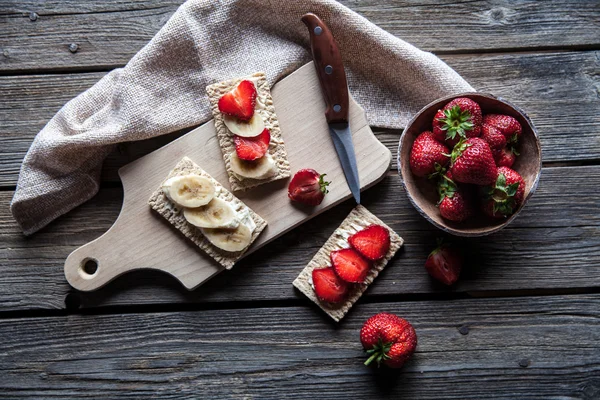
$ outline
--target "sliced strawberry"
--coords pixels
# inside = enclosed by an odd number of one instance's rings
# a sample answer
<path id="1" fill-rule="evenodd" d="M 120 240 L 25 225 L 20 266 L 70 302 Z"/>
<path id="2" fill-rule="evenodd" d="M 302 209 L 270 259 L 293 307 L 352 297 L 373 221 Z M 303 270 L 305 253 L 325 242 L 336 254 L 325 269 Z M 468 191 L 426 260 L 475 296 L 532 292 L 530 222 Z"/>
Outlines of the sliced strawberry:
<path id="1" fill-rule="evenodd" d="M 325 181 L 323 177 L 327 174 L 320 174 L 313 169 L 302 169 L 296 173 L 290 182 L 288 189 L 288 196 L 291 200 L 314 206 L 319 205 L 323 200 L 325 195 L 328 191 L 327 186 L 331 183 Z"/>
<path id="2" fill-rule="evenodd" d="M 257 91 L 254 83 L 248 80 L 242 80 L 236 88 L 222 96 L 219 100 L 218 105 L 220 112 L 236 117 L 241 120 L 246 121 L 250 120 L 253 115 L 256 102 Z"/>
<path id="3" fill-rule="evenodd" d="M 388 229 L 379 225 L 372 225 L 364 229 L 349 237 L 348 241 L 352 247 L 358 251 L 362 255 L 368 259 L 373 260 L 378 260 L 384 257 L 388 253 L 390 246 L 390 235 Z"/>
<path id="4" fill-rule="evenodd" d="M 251 137 L 242 137 L 234 134 L 234 142 L 237 155 L 241 159 L 251 161 L 262 157 L 267 153 L 270 141 L 270 132 L 266 127 L 259 136 Z"/>
<path id="5" fill-rule="evenodd" d="M 349 286 L 346 282 L 341 279 L 335 272 L 333 268 L 328 267 L 326 268 L 314 269 L 312 273 L 312 278 L 315 291 L 318 298 L 323 301 L 334 303 L 342 301 L 346 296 Z"/>
<path id="6" fill-rule="evenodd" d="M 437 280 L 447 285 L 452 285 L 458 280 L 462 266 L 462 255 L 457 249 L 447 244 L 440 240 L 437 248 L 430 253 L 425 264 L 425 268 L 430 275 Z"/>
<path id="7" fill-rule="evenodd" d="M 357 252 L 354 249 L 348 248 L 331 252 L 330 257 L 333 267 L 338 276 L 348 283 L 363 283 L 371 267 L 371 263 Z"/>

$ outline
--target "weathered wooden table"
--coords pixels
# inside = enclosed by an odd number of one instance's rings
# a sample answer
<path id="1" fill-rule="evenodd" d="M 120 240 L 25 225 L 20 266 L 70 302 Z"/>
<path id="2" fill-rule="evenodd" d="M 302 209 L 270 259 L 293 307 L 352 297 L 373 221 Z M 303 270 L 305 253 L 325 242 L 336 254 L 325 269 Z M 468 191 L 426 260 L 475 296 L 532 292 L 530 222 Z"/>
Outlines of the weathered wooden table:
<path id="1" fill-rule="evenodd" d="M 596 0 L 463 2 L 346 0 L 342 2 L 397 36 L 439 55 L 477 88 L 512 100 L 529 112 L 542 137 L 544 167 L 539 189 L 517 220 L 506 229 L 489 237 L 461 241 L 469 250 L 468 264 L 458 284 L 450 290 L 430 280 L 422 264 L 440 234 L 410 206 L 393 165 L 385 181 L 364 193 L 364 204 L 406 238 L 405 248 L 338 326 L 293 288 L 290 283 L 353 206 L 349 201 L 286 235 L 192 293 L 185 290 L 170 277 L 154 272 L 125 275 L 99 292 L 84 294 L 72 291 L 63 277 L 62 265 L 70 251 L 106 232 L 119 213 L 123 193 L 115 169 L 181 134 L 120 147 L 107 161 L 99 195 L 30 238 L 23 237 L 8 211 L 22 159 L 34 136 L 64 103 L 96 82 L 109 70 L 122 65 L 155 34 L 182 1 L 0 0 L 0 397 L 121 398 L 389 398 L 600 398 L 600 33 L 600 3 Z M 414 323 L 420 342 L 414 359 L 400 372 L 366 368 L 357 332 L 365 319 L 380 311 L 392 311 Z M 401 131 L 377 130 L 378 137 L 395 153 Z"/>

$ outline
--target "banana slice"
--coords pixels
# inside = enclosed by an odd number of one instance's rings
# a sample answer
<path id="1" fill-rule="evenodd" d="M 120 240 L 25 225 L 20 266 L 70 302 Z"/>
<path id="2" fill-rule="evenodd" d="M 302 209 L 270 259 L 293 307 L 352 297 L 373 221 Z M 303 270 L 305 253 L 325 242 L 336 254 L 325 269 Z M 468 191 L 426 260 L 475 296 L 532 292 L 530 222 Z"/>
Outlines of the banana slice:
<path id="1" fill-rule="evenodd" d="M 262 133 L 265 128 L 263 120 L 259 113 L 255 112 L 251 119 L 248 121 L 242 121 L 235 117 L 224 114 L 224 122 L 228 129 L 234 134 L 244 137 L 253 137 L 257 136 Z"/>
<path id="2" fill-rule="evenodd" d="M 277 167 L 273 159 L 270 154 L 268 154 L 256 160 L 248 161 L 240 159 L 235 152 L 232 152 L 230 156 L 230 165 L 233 172 L 240 177 L 244 178 L 259 179 L 264 179 L 273 176 L 277 174 Z"/>
<path id="3" fill-rule="evenodd" d="M 236 217 L 236 213 L 229 203 L 218 198 L 213 198 L 207 205 L 196 208 L 185 208 L 183 214 L 186 220 L 193 225 L 202 228 L 225 228 L 234 229 L 238 227 L 239 223 Z"/>
<path id="4" fill-rule="evenodd" d="M 221 249 L 230 252 L 238 252 L 244 250 L 251 243 L 252 232 L 249 227 L 244 224 L 239 224 L 237 228 L 233 229 L 215 228 L 217 229 L 205 228 L 201 229 L 205 236 L 212 244 Z"/>
<path id="5" fill-rule="evenodd" d="M 162 187 L 163 191 L 170 200 L 183 207 L 195 208 L 206 205 L 213 199 L 215 192 L 215 188 L 212 182 L 207 178 L 193 174 L 188 175 L 172 177 L 165 182 Z"/>

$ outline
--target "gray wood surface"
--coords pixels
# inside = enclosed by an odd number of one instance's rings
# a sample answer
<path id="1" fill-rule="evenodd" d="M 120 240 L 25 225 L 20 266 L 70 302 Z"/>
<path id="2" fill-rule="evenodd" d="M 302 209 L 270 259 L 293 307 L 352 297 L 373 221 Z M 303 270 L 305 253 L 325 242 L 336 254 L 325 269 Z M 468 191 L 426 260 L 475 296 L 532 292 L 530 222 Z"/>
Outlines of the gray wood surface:
<path id="1" fill-rule="evenodd" d="M 450 55 L 442 57 L 478 90 L 488 92 L 512 101 L 523 108 L 530 116 L 538 128 L 541 136 L 544 162 L 600 159 L 600 142 L 597 138 L 600 130 L 600 98 L 597 91 L 600 87 L 600 51 L 587 52 L 486 55 Z M 3 105 L 0 109 L 0 130 L 3 140 L 0 150 L 0 186 L 15 186 L 21 162 L 35 135 L 66 102 L 92 85 L 102 77 L 105 73 L 75 73 L 69 74 L 14 76 L 0 77 L 0 91 L 3 95 Z M 104 180 L 119 181 L 115 171 L 121 166 L 156 148 L 161 147 L 178 134 L 123 146 L 107 159 Z M 395 161 L 400 130 L 378 130 L 378 138 L 393 151 Z"/>
<path id="2" fill-rule="evenodd" d="M 0 398 L 142 398 L 303 399 L 312 398 L 345 399 L 417 398 L 466 399 L 498 398 L 509 399 L 560 398 L 596 400 L 600 395 L 600 353 L 596 350 L 600 335 L 600 295 L 567 296 L 364 304 L 357 305 L 338 326 L 326 318 L 316 306 L 209 310 L 191 312 L 99 315 L 4 320 L 0 326 L 2 349 L 0 356 Z M 413 324 L 418 336 L 418 346 L 414 357 L 401 372 L 368 368 L 362 364 L 365 358 L 358 336 L 359 329 L 367 318 L 382 310 L 398 313 Z"/>
<path id="3" fill-rule="evenodd" d="M 521 214 L 509 227 L 492 236 L 458 241 L 468 250 L 467 265 L 458 284 L 450 290 L 432 281 L 424 270 L 424 261 L 440 232 L 421 218 L 408 202 L 397 175 L 393 172 L 381 183 L 364 193 L 363 205 L 387 223 L 405 239 L 405 246 L 374 283 L 365 296 L 463 292 L 479 294 L 498 291 L 550 289 L 580 289 L 600 287 L 600 215 L 595 211 L 600 203 L 600 167 L 544 168 L 538 190 Z M 292 300 L 301 298 L 290 284 L 353 207 L 351 202 L 346 202 L 285 235 L 240 263 L 231 271 L 223 273 L 191 293 L 172 278 L 157 272 L 146 271 L 122 276 L 100 291 L 73 295 L 84 307 L 133 304 L 239 302 L 254 300 Z M 0 192 L 0 239 L 6 246 L 0 250 L 0 269 L 4 278 L 0 283 L 0 310 L 11 310 L 65 307 L 65 298 L 72 291 L 65 280 L 62 269 L 66 256 L 77 247 L 98 237 L 110 227 L 120 211 L 122 192 L 121 188 L 101 189 L 97 197 L 32 237 L 23 238 L 6 208 L 12 192 Z M 563 197 L 557 193 L 571 193 Z"/>
<path id="4" fill-rule="evenodd" d="M 115 170 L 184 133 L 180 132 L 145 142 L 121 145 L 106 161 L 99 195 L 30 238 L 22 237 L 8 210 L 22 159 L 34 136 L 64 103 L 92 85 L 111 68 L 124 65 L 154 34 L 184 0 L 21 0 L 0 0 L 0 398 L 315 398 L 596 399 L 600 398 L 600 213 L 600 95 L 600 3 L 596 0 L 535 1 L 528 0 L 458 1 L 341 0 L 346 5 L 393 34 L 425 50 L 436 52 L 480 91 L 489 92 L 516 103 L 529 114 L 540 131 L 545 165 L 537 193 L 512 225 L 491 237 L 457 241 L 468 250 L 467 264 L 458 285 L 449 289 L 433 282 L 423 269 L 424 259 L 440 234 L 409 205 L 394 168 L 382 183 L 364 193 L 364 204 L 404 237 L 406 245 L 338 327 L 290 285 L 293 279 L 352 208 L 349 201 L 286 235 L 192 293 L 171 278 L 155 271 L 127 274 L 100 291 L 79 295 L 67 285 L 62 270 L 65 257 L 75 248 L 103 234 L 118 216 L 123 196 Z M 420 338 L 415 358 L 401 371 L 365 369 L 357 332 L 366 318 L 380 311 L 392 311 L 412 321 Z M 395 155 L 401 130 L 377 130 L 377 136 Z M 75 53 L 68 51 L 71 43 L 79 45 Z"/>
<path id="5" fill-rule="evenodd" d="M 519 0 L 442 2 L 431 0 L 412 1 L 360 0 L 344 0 L 343 3 L 391 33 L 423 49 L 440 53 L 505 51 L 516 49 L 547 49 L 564 48 L 581 49 L 596 48 L 600 43 L 600 6 L 596 0 L 572 0 L 557 2 Z M 0 4 L 3 22 L 3 33 L 0 39 L 0 70 L 7 71 L 31 70 L 35 71 L 48 70 L 106 69 L 125 64 L 160 28 L 182 1 L 103 1 L 84 2 L 72 0 L 62 2 L 29 0 L 22 2 L 3 0 Z M 68 50 L 71 43 L 77 43 L 80 49 L 74 54 Z M 30 11 L 38 14 L 37 20 L 31 21 L 29 17 Z"/>

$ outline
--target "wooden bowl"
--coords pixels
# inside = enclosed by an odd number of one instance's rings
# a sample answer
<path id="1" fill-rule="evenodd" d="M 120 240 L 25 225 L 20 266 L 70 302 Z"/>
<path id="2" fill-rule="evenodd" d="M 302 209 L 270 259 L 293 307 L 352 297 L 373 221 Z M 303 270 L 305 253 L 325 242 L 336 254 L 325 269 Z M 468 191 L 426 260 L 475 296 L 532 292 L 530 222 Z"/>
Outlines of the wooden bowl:
<path id="1" fill-rule="evenodd" d="M 489 94 L 477 93 L 463 93 L 442 98 L 435 101 L 426 106 L 415 115 L 408 124 L 400 139 L 398 155 L 398 168 L 402 183 L 411 202 L 420 214 L 431 223 L 444 231 L 457 236 L 484 236 L 500 230 L 514 220 L 525 205 L 537 187 L 541 171 L 542 160 L 540 142 L 535 128 L 532 122 L 520 108 L 502 99 Z M 422 131 L 432 131 L 432 121 L 436 112 L 451 100 L 458 97 L 467 97 L 477 102 L 481 107 L 483 114 L 495 113 L 509 115 L 517 119 L 524 130 L 517 148 L 520 153 L 512 167 L 522 176 L 526 184 L 524 200 L 519 209 L 511 216 L 505 219 L 495 219 L 487 216 L 481 212 L 470 219 L 461 223 L 445 220 L 441 215 L 436 205 L 438 198 L 435 183 L 424 178 L 420 178 L 413 175 L 410 169 L 409 160 L 413 142 Z"/>

